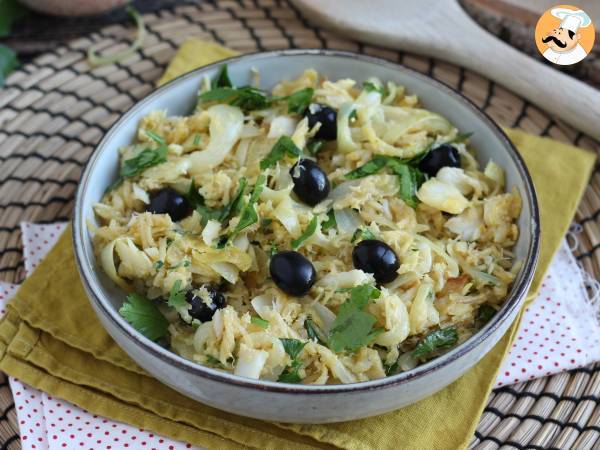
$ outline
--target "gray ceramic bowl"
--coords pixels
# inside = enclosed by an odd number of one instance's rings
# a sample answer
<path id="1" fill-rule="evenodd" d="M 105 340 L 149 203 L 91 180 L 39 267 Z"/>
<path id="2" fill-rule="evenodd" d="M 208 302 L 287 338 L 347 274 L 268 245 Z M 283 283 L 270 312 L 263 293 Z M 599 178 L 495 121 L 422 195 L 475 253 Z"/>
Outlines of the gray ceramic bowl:
<path id="1" fill-rule="evenodd" d="M 184 115 L 193 108 L 198 89 L 203 75 L 214 76 L 222 63 L 213 64 L 179 77 L 149 95 L 129 110 L 111 129 L 97 147 L 86 168 L 77 192 L 74 222 L 74 245 L 80 274 L 92 305 L 105 328 L 120 346 L 146 371 L 174 389 L 201 402 L 237 414 L 268 420 L 303 423 L 322 423 L 356 419 L 383 413 L 407 405 L 432 394 L 452 382 L 480 360 L 500 339 L 516 317 L 532 279 L 539 249 L 539 220 L 537 202 L 531 179 L 522 159 L 502 131 L 484 113 L 458 93 L 444 85 L 412 70 L 383 60 L 346 52 L 317 50 L 288 50 L 245 55 L 227 60 L 231 77 L 236 85 L 251 84 L 251 68 L 259 69 L 264 88 L 270 88 L 280 80 L 296 77 L 306 68 L 314 68 L 331 79 L 351 78 L 360 82 L 372 76 L 405 85 L 409 92 L 418 94 L 424 106 L 445 116 L 462 132 L 473 132 L 472 145 L 478 150 L 478 159 L 484 164 L 491 158 L 505 169 L 508 188 L 517 187 L 523 199 L 523 209 L 518 223 L 520 236 L 515 249 L 517 258 L 523 261 L 522 267 L 501 310 L 483 329 L 461 345 L 440 357 L 409 371 L 387 378 L 354 384 L 315 386 L 295 385 L 242 378 L 193 363 L 154 343 L 137 332 L 117 312 L 125 297 L 124 293 L 105 276 L 95 260 L 88 222 L 96 223 L 91 205 L 100 200 L 107 186 L 116 179 L 118 168 L 118 148 L 133 141 L 139 119 L 153 110 L 166 109 L 169 115 Z"/>

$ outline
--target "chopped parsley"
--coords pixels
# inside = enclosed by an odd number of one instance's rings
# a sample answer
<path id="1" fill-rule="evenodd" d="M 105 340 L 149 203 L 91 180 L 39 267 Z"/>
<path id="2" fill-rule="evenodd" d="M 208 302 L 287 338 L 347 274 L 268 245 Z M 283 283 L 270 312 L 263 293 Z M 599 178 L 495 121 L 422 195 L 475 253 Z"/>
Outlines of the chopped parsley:
<path id="1" fill-rule="evenodd" d="M 475 319 L 476 324 L 481 327 L 491 320 L 491 318 L 495 315 L 497 311 L 491 306 L 486 304 L 482 304 L 478 309 Z"/>
<path id="2" fill-rule="evenodd" d="M 278 247 L 276 243 L 272 243 L 270 248 L 269 251 L 269 256 L 272 257 L 276 254 L 278 253 Z"/>
<path id="3" fill-rule="evenodd" d="M 306 240 L 312 236 L 315 232 L 317 228 L 318 222 L 317 216 L 313 216 L 307 227 L 300 237 L 296 239 L 292 240 L 291 246 L 294 250 L 298 249 L 303 243 Z"/>
<path id="4" fill-rule="evenodd" d="M 315 155 L 321 151 L 326 141 L 322 140 L 316 139 L 312 140 L 307 143 L 306 148 L 309 153 L 314 156 Z"/>
<path id="5" fill-rule="evenodd" d="M 422 358 L 427 356 L 438 349 L 448 348 L 454 346 L 458 341 L 458 334 L 457 329 L 453 326 L 440 329 L 431 332 L 424 337 L 416 346 L 411 355 L 415 358 Z"/>
<path id="6" fill-rule="evenodd" d="M 194 138 L 192 144 L 197 147 L 198 146 L 200 145 L 201 139 L 201 135 L 197 133 L 194 136 Z"/>
<path id="7" fill-rule="evenodd" d="M 225 369 L 225 367 L 221 362 L 220 360 L 211 355 L 205 355 L 206 359 L 206 363 L 209 364 L 216 366 L 220 368 Z"/>
<path id="8" fill-rule="evenodd" d="M 363 84 L 363 89 L 368 92 L 374 92 L 372 91 L 378 92 L 381 94 L 382 98 L 386 98 L 389 93 L 388 90 L 384 87 L 376 84 L 373 82 L 369 81 L 365 81 Z"/>
<path id="9" fill-rule="evenodd" d="M 373 239 L 377 239 L 377 236 L 368 228 L 364 228 L 360 227 L 362 228 L 357 228 L 355 232 L 353 234 L 351 239 L 351 243 L 353 243 L 358 240 Z"/>
<path id="10" fill-rule="evenodd" d="M 201 222 L 204 227 L 209 220 L 215 220 L 221 222 L 223 222 L 232 216 L 239 213 L 242 207 L 243 197 L 247 184 L 247 179 L 242 177 L 239 182 L 238 187 L 231 202 L 227 205 L 220 208 L 211 208 L 205 205 L 205 201 L 195 185 L 195 181 L 192 180 L 187 198 L 193 208 L 197 211 L 201 218 Z"/>
<path id="11" fill-rule="evenodd" d="M 295 92 L 287 97 L 288 109 L 288 113 L 302 114 L 308 107 L 311 102 L 314 92 L 314 88 L 305 88 Z"/>
<path id="12" fill-rule="evenodd" d="M 138 331 L 148 338 L 154 341 L 167 336 L 167 331 L 169 323 L 159 310 L 157 306 L 150 300 L 136 293 L 133 293 L 128 295 L 125 301 L 119 310 L 119 314 Z"/>
<path id="13" fill-rule="evenodd" d="M 259 110 L 267 108 L 272 104 L 272 100 L 267 93 L 257 88 L 250 86 L 244 86 L 239 88 L 231 87 L 217 87 L 205 92 L 198 97 L 199 102 L 211 102 L 215 101 L 222 102 L 226 102 L 232 106 L 236 106 L 246 111 Z"/>
<path id="14" fill-rule="evenodd" d="M 157 149 L 146 148 L 130 159 L 124 160 L 120 172 L 120 178 L 127 178 L 137 176 L 149 168 L 167 161 L 167 147 L 163 140 Z"/>
<path id="15" fill-rule="evenodd" d="M 255 206 L 266 184 L 266 175 L 260 174 L 257 179 L 248 202 L 241 210 L 239 221 L 233 231 L 228 237 L 227 242 L 231 242 L 242 230 L 250 226 L 258 221 L 258 215 Z"/>
<path id="16" fill-rule="evenodd" d="M 153 264 L 153 268 L 157 269 L 157 270 L 163 267 L 164 266 L 164 262 L 162 260 L 158 260 Z"/>
<path id="17" fill-rule="evenodd" d="M 302 366 L 302 362 L 298 358 L 299 354 L 307 343 L 296 339 L 279 338 L 284 348 L 284 349 L 291 359 L 291 364 L 286 367 L 279 377 L 277 381 L 291 383 L 299 383 L 302 379 L 299 374 L 299 371 Z"/>
<path id="18" fill-rule="evenodd" d="M 257 316 L 252 316 L 251 319 L 251 323 L 261 328 L 266 329 L 268 328 L 269 324 L 269 322 Z"/>
<path id="19" fill-rule="evenodd" d="M 301 153 L 300 149 L 296 146 L 290 137 L 286 136 L 281 136 L 275 144 L 269 153 L 260 163 L 261 170 L 264 170 L 273 166 L 287 155 L 293 158 L 298 158 Z"/>
<path id="20" fill-rule="evenodd" d="M 304 327 L 310 340 L 316 340 L 320 344 L 327 347 L 327 337 L 323 331 L 315 324 L 312 318 L 308 317 L 304 323 Z"/>
<path id="21" fill-rule="evenodd" d="M 217 75 L 211 84 L 212 89 L 224 87 L 234 87 L 229 77 L 228 71 L 228 67 L 225 63 L 220 69 Z"/>
<path id="22" fill-rule="evenodd" d="M 350 299 L 340 306 L 337 317 L 334 321 L 328 338 L 328 342 L 330 349 L 337 353 L 344 351 L 353 352 L 371 343 L 375 337 L 384 330 L 381 328 L 373 328 L 377 320 L 374 316 L 363 311 L 371 299 L 375 299 L 379 297 L 381 291 L 370 285 L 366 284 L 349 289 L 350 295 Z"/>
<path id="23" fill-rule="evenodd" d="M 321 223 L 321 229 L 322 231 L 326 231 L 332 228 L 337 226 L 337 224 L 333 210 L 330 210 L 327 214 L 328 218 L 327 220 Z"/>
<path id="24" fill-rule="evenodd" d="M 171 289 L 169 295 L 167 303 L 169 306 L 176 309 L 184 306 L 188 304 L 185 297 L 186 292 L 181 288 L 182 282 L 181 280 L 176 280 Z"/>

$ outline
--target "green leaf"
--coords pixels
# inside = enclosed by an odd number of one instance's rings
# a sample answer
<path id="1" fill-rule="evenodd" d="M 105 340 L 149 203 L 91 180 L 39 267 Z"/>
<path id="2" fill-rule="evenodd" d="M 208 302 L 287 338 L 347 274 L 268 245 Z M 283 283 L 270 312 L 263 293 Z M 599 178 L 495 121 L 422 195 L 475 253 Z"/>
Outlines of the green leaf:
<path id="1" fill-rule="evenodd" d="M 453 347 L 458 341 L 458 334 L 457 329 L 453 326 L 436 330 L 431 332 L 422 339 L 416 346 L 412 353 L 413 358 L 422 358 L 439 349 Z"/>
<path id="2" fill-rule="evenodd" d="M 371 91 L 379 92 L 383 98 L 387 97 L 388 93 L 387 89 L 385 87 L 377 85 L 374 83 L 369 81 L 365 81 L 363 84 L 363 89 L 368 92 L 373 92 Z"/>
<path id="3" fill-rule="evenodd" d="M 167 161 L 167 145 L 161 145 L 156 149 L 152 149 L 148 148 L 144 149 L 134 157 L 123 161 L 123 164 L 121 168 L 120 175 L 123 178 L 133 177 L 138 175 L 147 169 Z"/>
<path id="4" fill-rule="evenodd" d="M 172 287 L 170 291 L 168 300 L 167 304 L 171 307 L 176 309 L 184 306 L 189 305 L 186 300 L 185 295 L 185 290 L 181 289 L 182 281 L 180 280 L 176 280 Z"/>
<path id="5" fill-rule="evenodd" d="M 261 170 L 264 170 L 275 165 L 279 161 L 286 155 L 293 158 L 298 158 L 301 153 L 300 149 L 296 146 L 290 137 L 286 136 L 281 136 L 275 144 L 269 153 L 260 163 Z"/>
<path id="6" fill-rule="evenodd" d="M 244 86 L 239 88 L 227 87 L 220 87 L 214 88 L 209 91 L 205 92 L 198 97 L 198 102 L 226 102 L 247 111 L 264 109 L 270 106 L 272 101 L 267 94 L 259 89 L 249 86 Z"/>
<path id="7" fill-rule="evenodd" d="M 327 214 L 328 218 L 327 220 L 321 223 L 321 229 L 322 231 L 326 231 L 329 229 L 337 226 L 337 224 L 333 210 L 330 210 Z"/>
<path id="8" fill-rule="evenodd" d="M 211 355 L 205 355 L 207 360 L 206 362 L 209 364 L 225 369 L 225 367 L 221 362 L 220 360 Z"/>
<path id="9" fill-rule="evenodd" d="M 327 338 L 325 334 L 314 322 L 309 316 L 304 323 L 304 328 L 306 329 L 309 339 L 315 340 L 320 344 L 327 347 Z"/>
<path id="10" fill-rule="evenodd" d="M 199 95 L 198 100 L 200 102 L 204 102 L 223 101 L 232 99 L 237 93 L 236 89 L 229 87 L 222 87 L 220 88 L 214 88 L 209 91 L 203 93 Z"/>
<path id="11" fill-rule="evenodd" d="M 278 253 L 278 247 L 276 243 L 272 243 L 269 252 L 269 256 L 272 257 L 276 254 Z"/>
<path id="12" fill-rule="evenodd" d="M 286 367 L 280 375 L 278 379 L 279 382 L 292 383 L 299 383 L 302 379 L 299 374 L 299 370 L 302 366 L 302 362 L 298 360 L 294 360 L 291 365 Z"/>
<path id="13" fill-rule="evenodd" d="M 270 226 L 273 221 L 273 219 L 266 217 L 261 220 L 261 224 L 260 227 L 262 232 L 265 233 L 268 231 Z"/>
<path id="14" fill-rule="evenodd" d="M 0 37 L 5 37 L 9 35 L 14 22 L 26 16 L 29 12 L 21 3 L 16 0 L 0 0 Z"/>
<path id="15" fill-rule="evenodd" d="M 413 208 L 416 208 L 418 201 L 416 194 L 418 187 L 418 178 L 421 173 L 419 169 L 398 162 L 394 160 L 388 163 L 388 165 L 395 174 L 398 175 L 400 188 L 399 192 L 399 196 L 403 199 L 405 203 Z"/>
<path id="16" fill-rule="evenodd" d="M 17 68 L 19 64 L 17 58 L 16 53 L 11 49 L 3 45 L 0 45 L 0 87 L 4 85 L 4 80 L 11 72 Z"/>
<path id="17" fill-rule="evenodd" d="M 134 293 L 128 295 L 125 301 L 119 310 L 119 314 L 138 331 L 150 339 L 155 341 L 159 339 L 167 336 L 167 331 L 169 323 L 159 310 L 157 306 L 150 300 L 140 295 Z"/>
<path id="18" fill-rule="evenodd" d="M 243 176 L 239 181 L 237 189 L 231 202 L 224 209 L 221 217 L 221 221 L 224 221 L 230 217 L 239 214 L 243 207 L 243 197 L 245 190 L 247 186 L 247 179 Z"/>
<path id="19" fill-rule="evenodd" d="M 376 155 L 369 161 L 362 166 L 347 173 L 345 176 L 348 179 L 357 179 L 365 177 L 376 173 L 380 170 L 387 165 L 388 161 L 393 158 L 388 156 L 380 155 Z"/>
<path id="20" fill-rule="evenodd" d="M 308 142 L 306 146 L 307 151 L 313 156 L 319 153 L 319 152 L 323 147 L 326 141 L 322 140 L 315 139 Z"/>
<path id="21" fill-rule="evenodd" d="M 295 92 L 287 97 L 288 107 L 288 113 L 302 114 L 308 107 L 311 102 L 314 92 L 314 88 L 305 88 Z"/>
<path id="22" fill-rule="evenodd" d="M 328 340 L 329 346 L 334 352 L 348 351 L 353 352 L 371 343 L 376 336 L 381 332 L 379 329 L 374 330 L 373 327 L 377 320 L 374 316 L 363 311 L 370 300 L 379 297 L 381 291 L 370 285 L 366 284 L 350 289 L 350 299 L 340 306 L 337 316 L 332 325 Z"/>
<path id="23" fill-rule="evenodd" d="M 228 238 L 228 242 L 231 242 L 242 230 L 255 223 L 258 222 L 258 215 L 255 206 L 266 183 L 266 176 L 262 173 L 257 179 L 248 202 L 242 210 L 240 214 L 240 219 L 232 233 Z"/>
<path id="24" fill-rule="evenodd" d="M 157 261 L 153 264 L 153 266 L 154 268 L 158 270 L 164 266 L 164 262 L 161 260 Z"/>
<path id="25" fill-rule="evenodd" d="M 282 342 L 284 349 L 291 359 L 295 360 L 306 344 L 306 342 L 303 342 L 297 339 L 280 338 L 281 343 Z"/>
<path id="26" fill-rule="evenodd" d="M 201 135 L 197 133 L 194 136 L 194 138 L 192 144 L 196 147 L 198 147 L 200 145 L 201 141 Z"/>
<path id="27" fill-rule="evenodd" d="M 165 145 L 165 140 L 152 131 L 146 130 L 145 133 L 147 136 L 160 145 Z"/>
<path id="28" fill-rule="evenodd" d="M 229 77 L 228 71 L 228 67 L 225 63 L 221 68 L 215 79 L 212 82 L 212 88 L 229 87 L 234 87 Z"/>
<path id="29" fill-rule="evenodd" d="M 296 239 L 292 240 L 292 248 L 295 250 L 299 248 L 305 240 L 312 236 L 315 232 L 317 228 L 318 223 L 317 216 L 313 216 L 307 227 L 300 237 Z"/>
<path id="30" fill-rule="evenodd" d="M 399 366 L 397 361 L 390 365 L 391 366 L 384 365 L 386 376 L 390 376 L 396 374 L 398 371 Z"/>
<path id="31" fill-rule="evenodd" d="M 269 322 L 268 321 L 256 316 L 252 316 L 254 317 L 251 317 L 251 323 L 261 328 L 266 329 L 268 328 L 269 324 Z"/>
<path id="32" fill-rule="evenodd" d="M 201 222 L 204 227 L 209 220 L 215 220 L 223 222 L 230 218 L 231 216 L 239 213 L 243 206 L 243 196 L 247 183 L 247 179 L 243 176 L 239 182 L 238 187 L 231 202 L 227 205 L 220 208 L 211 208 L 205 205 L 205 201 L 195 185 L 195 181 L 192 180 L 187 196 L 187 198 L 191 205 L 198 213 L 201 217 Z"/>
<path id="33" fill-rule="evenodd" d="M 476 324 L 481 327 L 491 320 L 491 318 L 495 315 L 497 311 L 491 306 L 486 304 L 482 304 L 478 309 L 475 319 Z"/>
<path id="34" fill-rule="evenodd" d="M 378 239 L 377 237 L 370 229 L 366 228 L 357 228 L 355 232 L 353 234 L 351 239 L 351 243 L 353 243 L 359 239 L 361 240 L 370 239 Z"/>

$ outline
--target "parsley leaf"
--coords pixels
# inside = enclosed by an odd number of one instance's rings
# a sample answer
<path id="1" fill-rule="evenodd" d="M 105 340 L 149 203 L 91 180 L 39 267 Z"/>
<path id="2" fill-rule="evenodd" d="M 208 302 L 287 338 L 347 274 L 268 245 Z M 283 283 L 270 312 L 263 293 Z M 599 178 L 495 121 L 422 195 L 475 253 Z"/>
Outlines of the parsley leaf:
<path id="1" fill-rule="evenodd" d="M 337 224 L 333 210 L 330 210 L 327 214 L 328 218 L 327 220 L 321 223 L 321 229 L 322 231 L 326 231 L 329 229 L 337 226 Z"/>
<path id="2" fill-rule="evenodd" d="M 329 346 L 334 352 L 348 351 L 353 352 L 370 343 L 378 334 L 382 332 L 382 329 L 373 329 L 377 319 L 372 315 L 363 311 L 370 300 L 379 297 L 381 291 L 370 285 L 366 284 L 350 289 L 350 299 L 340 306 L 337 316 L 332 325 L 328 340 Z"/>
<path id="3" fill-rule="evenodd" d="M 302 379 L 299 374 L 299 370 L 302 366 L 302 362 L 298 360 L 294 360 L 291 365 L 286 367 L 280 375 L 278 379 L 279 382 L 290 383 L 299 383 Z"/>
<path id="4" fill-rule="evenodd" d="M 273 166 L 279 161 L 287 155 L 293 158 L 298 158 L 301 153 L 300 149 L 296 146 L 290 137 L 286 136 L 281 136 L 272 148 L 268 155 L 260 162 L 260 169 L 264 170 Z"/>
<path id="5" fill-rule="evenodd" d="M 266 184 L 266 176 L 262 173 L 257 179 L 249 200 L 247 204 L 242 208 L 240 215 L 240 219 L 233 231 L 229 236 L 227 241 L 230 242 L 244 229 L 259 221 L 258 220 L 258 214 L 256 210 L 255 205 L 259 198 L 262 191 Z"/>
<path id="6" fill-rule="evenodd" d="M 272 101 L 265 92 L 257 88 L 249 86 L 238 87 L 240 88 L 226 87 L 217 87 L 205 92 L 198 97 L 198 102 L 225 101 L 231 105 L 236 106 L 246 111 L 265 109 L 271 105 Z"/>
<path id="7" fill-rule="evenodd" d="M 215 79 L 212 81 L 211 86 L 212 88 L 229 87 L 234 87 L 229 77 L 227 63 L 221 67 L 221 68 Z"/>
<path id="8" fill-rule="evenodd" d="M 146 134 L 160 146 L 156 149 L 146 148 L 144 149 L 134 157 L 124 161 L 120 171 L 120 178 L 126 178 L 136 176 L 140 174 L 147 169 L 153 166 L 166 162 L 168 149 L 164 139 L 150 131 L 146 131 Z"/>
<path id="9" fill-rule="evenodd" d="M 377 237 L 370 229 L 366 228 L 357 228 L 355 232 L 353 234 L 351 239 L 351 243 L 353 243 L 359 239 L 361 240 L 370 239 L 377 239 Z"/>
<path id="10" fill-rule="evenodd" d="M 137 330 L 150 339 L 155 341 L 159 339 L 167 336 L 167 330 L 169 323 L 159 310 L 157 306 L 150 300 L 133 292 L 127 296 L 126 301 L 119 310 L 119 314 Z"/>
<path id="11" fill-rule="evenodd" d="M 280 338 L 281 343 L 282 342 L 285 352 L 289 355 L 292 360 L 296 359 L 306 344 L 306 342 L 303 342 L 297 339 Z"/>
<path id="12" fill-rule="evenodd" d="M 369 161 L 363 165 L 347 173 L 345 176 L 349 180 L 362 178 L 376 173 L 388 164 L 390 157 L 382 155 L 376 155 Z"/>
<path id="13" fill-rule="evenodd" d="M 153 265 L 154 268 L 158 270 L 164 266 L 164 262 L 161 260 L 157 260 Z"/>
<path id="14" fill-rule="evenodd" d="M 195 185 L 195 180 L 191 182 L 187 197 L 188 200 L 194 209 L 198 212 L 201 217 L 201 222 L 204 227 L 209 220 L 215 220 L 223 222 L 235 214 L 238 214 L 242 207 L 244 191 L 247 185 L 247 179 L 243 176 L 239 182 L 238 187 L 231 202 L 227 205 L 220 208 L 211 208 L 205 205 L 205 201 Z"/>
<path id="15" fill-rule="evenodd" d="M 251 317 L 251 323 L 261 328 L 266 329 L 268 328 L 269 324 L 269 322 L 268 321 L 256 316 L 252 316 L 254 317 Z"/>
<path id="16" fill-rule="evenodd" d="M 173 285 L 170 291 L 168 300 L 167 304 L 171 307 L 176 309 L 184 306 L 188 304 L 185 297 L 185 290 L 181 289 L 182 281 L 178 279 Z"/>
<path id="17" fill-rule="evenodd" d="M 379 92 L 383 98 L 387 97 L 388 93 L 387 89 L 385 87 L 381 86 L 369 81 L 365 81 L 363 84 L 363 89 L 368 92 L 373 92 L 371 91 Z"/>
<path id="18" fill-rule="evenodd" d="M 326 141 L 322 140 L 316 139 L 308 142 L 306 146 L 307 151 L 313 156 L 317 154 L 323 147 Z"/>
<path id="19" fill-rule="evenodd" d="M 458 339 L 458 334 L 457 329 L 453 326 L 451 326 L 446 328 L 435 330 L 426 335 L 417 345 L 411 354 L 415 358 L 420 358 L 424 357 L 438 349 L 447 348 L 451 347 L 457 343 Z"/>
<path id="20" fill-rule="evenodd" d="M 476 324 L 481 327 L 491 320 L 491 318 L 495 315 L 497 311 L 491 306 L 486 304 L 482 304 L 478 309 L 475 319 Z"/>
<path id="21" fill-rule="evenodd" d="M 308 107 L 311 102 L 314 92 L 314 88 L 305 88 L 295 92 L 287 97 L 288 107 L 288 113 L 302 114 Z"/>
<path id="22" fill-rule="evenodd" d="M 310 316 L 304 321 L 304 328 L 306 329 L 309 339 L 315 340 L 320 344 L 327 347 L 327 337 L 323 332 L 314 322 Z"/>
<path id="23" fill-rule="evenodd" d="M 318 223 L 317 216 L 313 216 L 307 227 L 300 237 L 296 239 L 292 240 L 291 246 L 294 250 L 298 249 L 303 243 L 306 240 L 315 233 Z"/>

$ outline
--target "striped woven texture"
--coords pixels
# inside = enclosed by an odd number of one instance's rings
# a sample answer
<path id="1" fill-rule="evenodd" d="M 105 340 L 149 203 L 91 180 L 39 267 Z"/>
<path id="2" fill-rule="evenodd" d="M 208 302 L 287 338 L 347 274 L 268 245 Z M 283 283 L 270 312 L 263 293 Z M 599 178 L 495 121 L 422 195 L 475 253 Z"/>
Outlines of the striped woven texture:
<path id="1" fill-rule="evenodd" d="M 113 65 L 91 68 L 86 61 L 86 49 L 93 44 L 108 53 L 125 48 L 132 39 L 132 26 L 115 25 L 44 54 L 11 75 L 0 92 L 0 280 L 15 283 L 22 281 L 24 274 L 19 224 L 23 220 L 44 223 L 70 219 L 74 194 L 82 169 L 98 141 L 123 112 L 153 89 L 157 80 L 181 43 L 191 36 L 218 42 L 242 52 L 301 47 L 344 49 L 382 57 L 408 66 L 448 84 L 466 95 L 500 124 L 571 143 L 600 153 L 600 144 L 564 124 L 498 85 L 472 72 L 445 62 L 375 47 L 344 39 L 311 25 L 288 0 L 223 1 L 173 7 L 143 16 L 149 32 L 143 47 L 129 58 Z M 471 446 L 478 449 L 515 448 L 519 449 L 578 448 L 600 448 L 600 364 L 496 390 L 492 393 Z M 584 269 L 596 279 L 600 274 L 600 171 L 597 165 L 575 220 L 581 227 L 577 257 Z M 5 378 L 0 373 L 0 449 L 20 449 L 14 404 Z"/>

